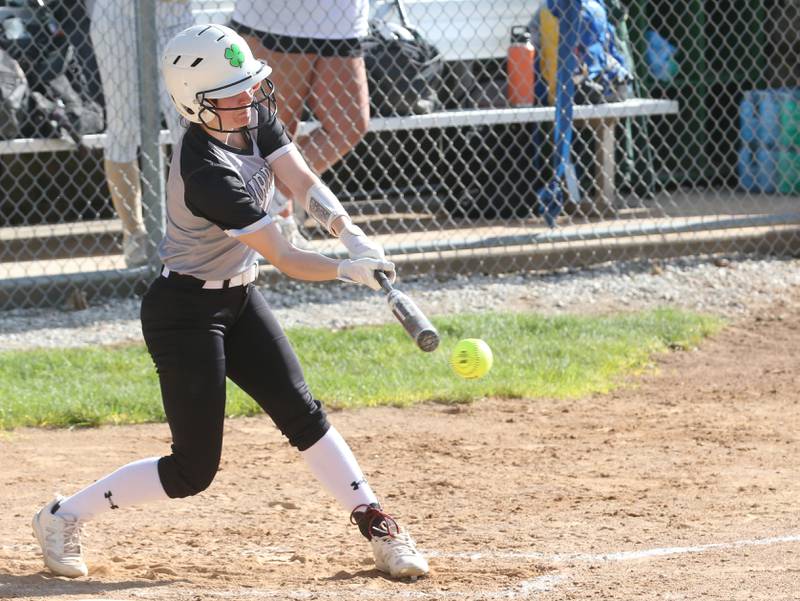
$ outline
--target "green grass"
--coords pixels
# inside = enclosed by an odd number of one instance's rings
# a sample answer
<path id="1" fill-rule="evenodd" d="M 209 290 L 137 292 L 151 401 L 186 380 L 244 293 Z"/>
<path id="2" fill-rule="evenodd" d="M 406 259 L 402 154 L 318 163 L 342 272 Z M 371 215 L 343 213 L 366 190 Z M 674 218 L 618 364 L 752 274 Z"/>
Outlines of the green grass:
<path id="1" fill-rule="evenodd" d="M 434 320 L 442 335 L 441 347 L 431 355 L 418 351 L 398 325 L 360 327 L 334 332 L 323 329 L 297 328 L 288 333 L 299 355 L 312 391 L 330 407 L 354 407 L 384 405 L 407 405 L 424 401 L 464 402 L 488 396 L 514 398 L 574 398 L 615 388 L 622 376 L 647 367 L 654 353 L 691 347 L 723 325 L 717 319 L 670 309 L 607 317 L 546 317 L 530 314 L 464 314 Z M 142 344 L 81 349 L 12 351 L 0 353 L 0 429 L 24 426 L 86 426 L 163 421 L 157 375 Z M 449 368 L 448 355 L 458 339 L 467 337 L 484 338 L 494 351 L 494 368 L 484 379 L 467 381 L 456 377 Z M 254 414 L 260 411 L 253 401 L 230 382 L 226 414 L 233 416 Z"/>

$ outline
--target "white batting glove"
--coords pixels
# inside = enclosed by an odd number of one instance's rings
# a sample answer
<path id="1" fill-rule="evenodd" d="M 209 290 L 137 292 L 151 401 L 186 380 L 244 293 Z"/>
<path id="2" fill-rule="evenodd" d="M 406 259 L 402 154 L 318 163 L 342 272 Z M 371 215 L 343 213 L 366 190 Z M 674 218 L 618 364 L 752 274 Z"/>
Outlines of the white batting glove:
<path id="1" fill-rule="evenodd" d="M 376 291 L 382 289 L 375 276 L 375 270 L 384 271 L 392 284 L 396 278 L 395 265 L 391 261 L 366 258 L 361 259 L 348 259 L 340 261 L 337 271 L 337 275 L 338 279 L 345 282 L 365 285 Z"/>
<path id="2" fill-rule="evenodd" d="M 346 248 L 351 259 L 370 258 L 380 260 L 387 260 L 383 249 L 380 245 L 369 239 L 359 226 L 350 223 L 339 233 L 339 239 Z"/>

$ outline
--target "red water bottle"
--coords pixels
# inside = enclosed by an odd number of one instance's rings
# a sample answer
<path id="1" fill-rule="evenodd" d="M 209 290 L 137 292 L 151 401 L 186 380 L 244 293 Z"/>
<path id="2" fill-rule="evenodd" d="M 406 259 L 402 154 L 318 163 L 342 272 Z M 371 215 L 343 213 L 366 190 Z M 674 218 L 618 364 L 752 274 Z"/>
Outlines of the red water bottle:
<path id="1" fill-rule="evenodd" d="M 511 35 L 511 40 L 507 56 L 507 72 L 508 84 L 507 89 L 508 101 L 511 106 L 531 106 L 534 101 L 534 64 L 535 50 L 531 40 L 531 36 L 526 26 L 512 26 Z"/>

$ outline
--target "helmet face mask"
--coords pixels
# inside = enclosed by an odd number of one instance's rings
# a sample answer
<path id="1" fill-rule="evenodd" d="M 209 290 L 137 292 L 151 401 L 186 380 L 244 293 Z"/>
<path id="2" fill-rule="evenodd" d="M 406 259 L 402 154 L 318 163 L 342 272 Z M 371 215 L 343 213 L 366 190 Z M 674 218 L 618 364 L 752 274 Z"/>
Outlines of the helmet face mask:
<path id="1" fill-rule="evenodd" d="M 276 113 L 276 104 L 273 84 L 268 78 L 272 70 L 267 64 L 255 58 L 247 44 L 233 29 L 219 25 L 197 25 L 185 29 L 172 38 L 165 49 L 161 61 L 161 67 L 166 87 L 178 112 L 190 122 L 201 124 L 214 131 L 235 132 L 245 128 L 227 129 L 223 128 L 223 116 L 226 111 L 239 111 L 245 108 L 255 108 L 260 104 L 266 106 L 270 122 L 274 120 Z M 251 88 L 255 91 L 249 105 L 227 108 L 219 108 L 215 100 L 234 97 Z M 247 125 L 246 129 L 255 129 L 259 126 L 256 119 L 256 126 Z"/>
<path id="2" fill-rule="evenodd" d="M 201 107 L 198 113 L 199 122 L 211 130 L 223 133 L 234 133 L 243 129 L 254 130 L 273 121 L 277 113 L 277 105 L 274 92 L 274 83 L 267 77 L 258 86 L 253 95 L 250 103 L 238 106 L 225 108 L 218 106 L 214 101 L 221 98 L 209 98 L 201 93 L 198 98 L 198 103 Z M 239 111 L 243 109 L 254 109 L 263 104 L 267 109 L 269 116 L 267 123 L 258 123 L 257 119 L 254 124 L 232 129 L 225 129 L 222 120 L 224 112 Z"/>

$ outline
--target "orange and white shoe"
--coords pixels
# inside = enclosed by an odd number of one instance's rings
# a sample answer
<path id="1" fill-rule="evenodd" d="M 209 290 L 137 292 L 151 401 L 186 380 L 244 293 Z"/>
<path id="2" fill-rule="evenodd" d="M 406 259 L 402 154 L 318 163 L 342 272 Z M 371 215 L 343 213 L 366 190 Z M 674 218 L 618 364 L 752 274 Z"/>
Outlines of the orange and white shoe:
<path id="1" fill-rule="evenodd" d="M 379 506 L 375 505 L 362 505 L 356 508 L 351 515 L 351 521 L 356 524 L 370 541 L 377 569 L 396 578 L 402 578 L 409 577 L 413 579 L 429 574 L 429 566 L 427 560 L 416 548 L 416 543 L 407 531 L 401 530 L 395 519 L 381 510 Z"/>
<path id="2" fill-rule="evenodd" d="M 54 514 L 53 510 L 64 498 L 60 496 L 57 497 L 36 513 L 32 522 L 32 528 L 42 550 L 45 565 L 55 574 L 72 578 L 87 576 L 88 570 L 83 558 L 80 539 L 82 523 L 73 516 Z"/>

